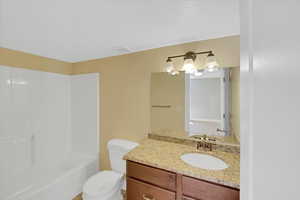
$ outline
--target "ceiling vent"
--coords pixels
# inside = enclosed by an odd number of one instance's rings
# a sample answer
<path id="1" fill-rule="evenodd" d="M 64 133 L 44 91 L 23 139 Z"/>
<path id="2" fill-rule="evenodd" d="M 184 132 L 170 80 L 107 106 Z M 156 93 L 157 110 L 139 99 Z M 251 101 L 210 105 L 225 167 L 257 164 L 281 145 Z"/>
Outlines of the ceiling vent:
<path id="1" fill-rule="evenodd" d="M 129 48 L 125 47 L 117 47 L 113 48 L 113 51 L 117 54 L 127 54 L 132 52 Z"/>

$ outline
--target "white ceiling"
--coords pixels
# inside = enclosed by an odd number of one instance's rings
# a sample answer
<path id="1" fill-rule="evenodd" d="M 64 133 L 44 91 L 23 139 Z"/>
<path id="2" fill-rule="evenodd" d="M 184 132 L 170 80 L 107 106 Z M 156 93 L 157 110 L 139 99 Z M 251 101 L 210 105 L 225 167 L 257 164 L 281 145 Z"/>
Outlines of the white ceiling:
<path id="1" fill-rule="evenodd" d="M 0 46 L 66 61 L 73 62 L 116 55 L 164 46 L 231 35 L 239 34 L 239 0 L 233 0 L 0 0 Z"/>

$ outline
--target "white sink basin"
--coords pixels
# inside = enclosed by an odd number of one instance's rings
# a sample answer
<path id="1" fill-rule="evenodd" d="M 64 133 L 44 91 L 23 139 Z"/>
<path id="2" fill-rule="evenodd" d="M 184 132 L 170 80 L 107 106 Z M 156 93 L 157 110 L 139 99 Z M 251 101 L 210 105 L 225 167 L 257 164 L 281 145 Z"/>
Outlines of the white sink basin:
<path id="1" fill-rule="evenodd" d="M 184 162 L 194 167 L 210 170 L 222 170 L 228 168 L 228 165 L 222 160 L 213 156 L 208 155 L 204 154 L 196 153 L 189 153 L 182 155 L 181 158 Z"/>

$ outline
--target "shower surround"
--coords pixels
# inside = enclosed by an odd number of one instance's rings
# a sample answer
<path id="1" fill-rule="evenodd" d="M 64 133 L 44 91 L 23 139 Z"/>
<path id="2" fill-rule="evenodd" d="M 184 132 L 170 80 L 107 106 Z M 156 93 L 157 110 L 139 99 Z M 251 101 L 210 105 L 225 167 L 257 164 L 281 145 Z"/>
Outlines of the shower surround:
<path id="1" fill-rule="evenodd" d="M 0 189 L 0 200 L 54 200 L 68 200 L 81 192 L 82 185 L 86 179 L 97 171 L 98 167 L 99 141 L 98 128 L 98 74 L 92 74 L 77 76 L 63 75 L 52 73 L 0 66 Z M 86 112 L 82 113 L 83 108 L 87 108 Z"/>

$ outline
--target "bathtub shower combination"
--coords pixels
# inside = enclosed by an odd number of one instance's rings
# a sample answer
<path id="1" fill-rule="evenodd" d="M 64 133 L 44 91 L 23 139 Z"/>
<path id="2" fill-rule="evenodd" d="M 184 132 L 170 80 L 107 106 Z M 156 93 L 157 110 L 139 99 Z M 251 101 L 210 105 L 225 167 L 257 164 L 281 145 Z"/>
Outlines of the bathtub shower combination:
<path id="1" fill-rule="evenodd" d="M 83 183 L 98 170 L 99 140 L 98 129 L 98 84 L 99 78 L 98 74 L 89 74 L 72 76 L 0 66 L 0 200 L 69 200 L 81 192 Z"/>

